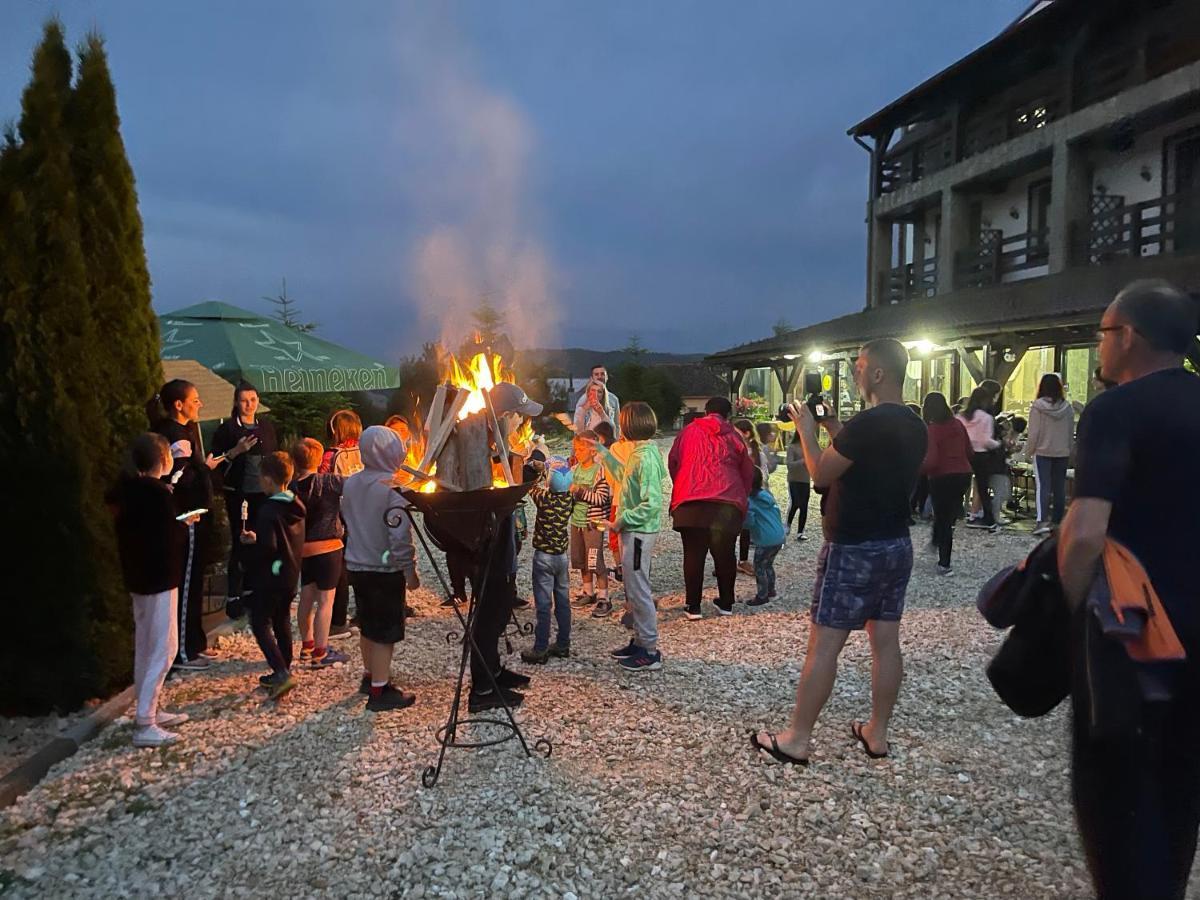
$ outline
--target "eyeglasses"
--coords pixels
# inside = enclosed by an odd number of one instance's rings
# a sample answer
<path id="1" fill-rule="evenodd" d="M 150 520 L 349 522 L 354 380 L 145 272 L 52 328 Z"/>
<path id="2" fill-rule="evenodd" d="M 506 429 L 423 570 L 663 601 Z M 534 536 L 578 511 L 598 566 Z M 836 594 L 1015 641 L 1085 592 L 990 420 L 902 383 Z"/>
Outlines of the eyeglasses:
<path id="1" fill-rule="evenodd" d="M 1120 331 L 1130 327 L 1129 325 L 1121 324 L 1122 325 L 1101 326 L 1097 329 L 1095 337 L 1097 341 L 1103 340 L 1104 333 Z"/>

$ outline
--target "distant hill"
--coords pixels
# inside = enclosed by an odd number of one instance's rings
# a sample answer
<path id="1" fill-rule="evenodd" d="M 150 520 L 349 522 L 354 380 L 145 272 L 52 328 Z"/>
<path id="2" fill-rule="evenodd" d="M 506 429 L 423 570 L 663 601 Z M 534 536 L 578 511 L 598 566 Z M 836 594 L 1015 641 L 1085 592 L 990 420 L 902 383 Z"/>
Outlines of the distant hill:
<path id="1" fill-rule="evenodd" d="M 580 348 L 559 349 L 531 349 L 517 352 L 516 366 L 519 372 L 522 364 L 544 365 L 551 369 L 555 375 L 566 377 L 587 378 L 593 365 L 602 364 L 611 370 L 624 363 L 635 360 L 634 355 L 622 350 L 599 351 Z M 637 361 L 647 365 L 677 364 L 698 362 L 704 358 L 704 353 L 686 354 L 647 351 L 636 357 Z"/>

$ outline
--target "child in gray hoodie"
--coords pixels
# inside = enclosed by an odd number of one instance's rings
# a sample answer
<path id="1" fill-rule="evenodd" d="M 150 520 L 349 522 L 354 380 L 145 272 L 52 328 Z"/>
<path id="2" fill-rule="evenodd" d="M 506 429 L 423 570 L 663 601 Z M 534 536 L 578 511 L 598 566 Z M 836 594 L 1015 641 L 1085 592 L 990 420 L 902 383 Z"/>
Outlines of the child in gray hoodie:
<path id="1" fill-rule="evenodd" d="M 367 709 L 374 712 L 405 708 L 415 702 L 415 696 L 390 684 L 390 668 L 394 645 L 404 637 L 405 589 L 418 587 L 415 550 L 404 499 L 393 488 L 394 475 L 405 458 L 406 446 L 396 432 L 383 426 L 373 426 L 362 432 L 359 447 L 364 469 L 344 481 L 341 510 L 346 526 L 345 566 L 354 591 L 361 634 L 361 646 L 365 670 L 360 691 L 368 695 Z"/>

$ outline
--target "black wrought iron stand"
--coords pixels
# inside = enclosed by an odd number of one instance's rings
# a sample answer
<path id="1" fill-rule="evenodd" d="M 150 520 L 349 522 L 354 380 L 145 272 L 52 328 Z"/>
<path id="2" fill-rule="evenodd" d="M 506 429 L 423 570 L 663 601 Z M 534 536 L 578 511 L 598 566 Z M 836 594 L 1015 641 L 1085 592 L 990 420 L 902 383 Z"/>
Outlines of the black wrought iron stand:
<path id="1" fill-rule="evenodd" d="M 473 578 L 465 615 L 460 604 L 451 604 L 462 630 L 460 659 L 455 687 L 447 721 L 436 733 L 439 744 L 438 761 L 422 770 L 422 784 L 431 788 L 438 782 L 446 752 L 450 748 L 474 749 L 502 744 L 516 737 L 527 757 L 532 755 L 529 743 L 504 698 L 504 694 L 496 680 L 496 673 L 488 672 L 488 678 L 502 705 L 506 718 L 494 716 L 462 715 L 465 678 L 472 651 L 479 653 L 473 634 L 473 625 L 478 612 L 478 591 L 485 589 L 495 553 L 497 512 L 490 510 L 475 510 L 482 517 L 487 517 L 485 531 L 489 535 L 484 553 L 481 576 L 477 581 Z M 427 539 L 426 530 L 417 524 L 412 505 L 403 509 L 434 569 L 445 596 L 452 600 L 454 592 L 441 569 Z M 496 726 L 503 732 L 495 738 L 459 739 L 459 728 L 464 725 Z M 552 752 L 552 744 L 547 738 L 538 738 L 532 747 L 548 758 Z M 425 517 L 438 515 L 434 509 L 415 509 Z M 520 634 L 522 626 L 514 618 L 509 623 L 509 634 L 515 624 Z M 447 642 L 453 644 L 458 637 L 452 632 L 447 634 Z M 434 535 L 429 534 L 435 545 L 440 543 Z M 499 598 L 490 598 L 488 602 L 497 602 Z"/>

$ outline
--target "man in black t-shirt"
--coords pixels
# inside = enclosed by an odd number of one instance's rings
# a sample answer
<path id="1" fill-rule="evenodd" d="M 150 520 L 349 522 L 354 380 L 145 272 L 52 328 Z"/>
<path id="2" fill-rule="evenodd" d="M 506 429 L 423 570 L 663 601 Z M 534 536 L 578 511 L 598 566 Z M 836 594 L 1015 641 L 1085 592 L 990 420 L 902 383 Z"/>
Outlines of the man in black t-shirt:
<path id="1" fill-rule="evenodd" d="M 867 629 L 872 651 L 872 717 L 865 723 L 851 722 L 850 731 L 872 759 L 888 755 L 887 730 L 903 674 L 898 629 L 913 561 L 909 529 L 910 500 L 927 447 L 926 425 L 901 400 L 909 355 L 901 343 L 890 338 L 865 344 L 855 364 L 855 380 L 869 407 L 843 426 L 835 417 L 820 420 L 833 441 L 823 452 L 817 441 L 817 425 L 807 405 L 792 404 L 791 411 L 814 488 L 827 491 L 824 513 L 825 542 L 819 555 L 811 612 L 812 621 L 806 658 L 789 727 L 780 733 L 760 732 L 751 738 L 754 745 L 781 762 L 806 763 L 812 728 L 833 687 L 840 652 L 852 630 Z"/>
<path id="2" fill-rule="evenodd" d="M 1102 378 L 1118 385 L 1093 399 L 1079 419 L 1074 499 L 1060 532 L 1059 569 L 1065 594 L 1081 622 L 1081 607 L 1097 571 L 1107 537 L 1127 547 L 1143 566 L 1188 656 L 1183 664 L 1172 664 L 1159 674 L 1170 683 L 1170 701 L 1145 705 L 1141 732 L 1126 739 L 1095 739 L 1090 732 L 1089 699 L 1081 688 L 1073 698 L 1073 794 L 1079 827 L 1098 896 L 1183 898 L 1195 853 L 1200 812 L 1200 576 L 1195 560 L 1200 541 L 1200 481 L 1195 468 L 1200 455 L 1200 378 L 1181 367 L 1184 355 L 1199 325 L 1196 303 L 1164 281 L 1140 281 L 1123 289 L 1104 314 L 1098 336 Z"/>

